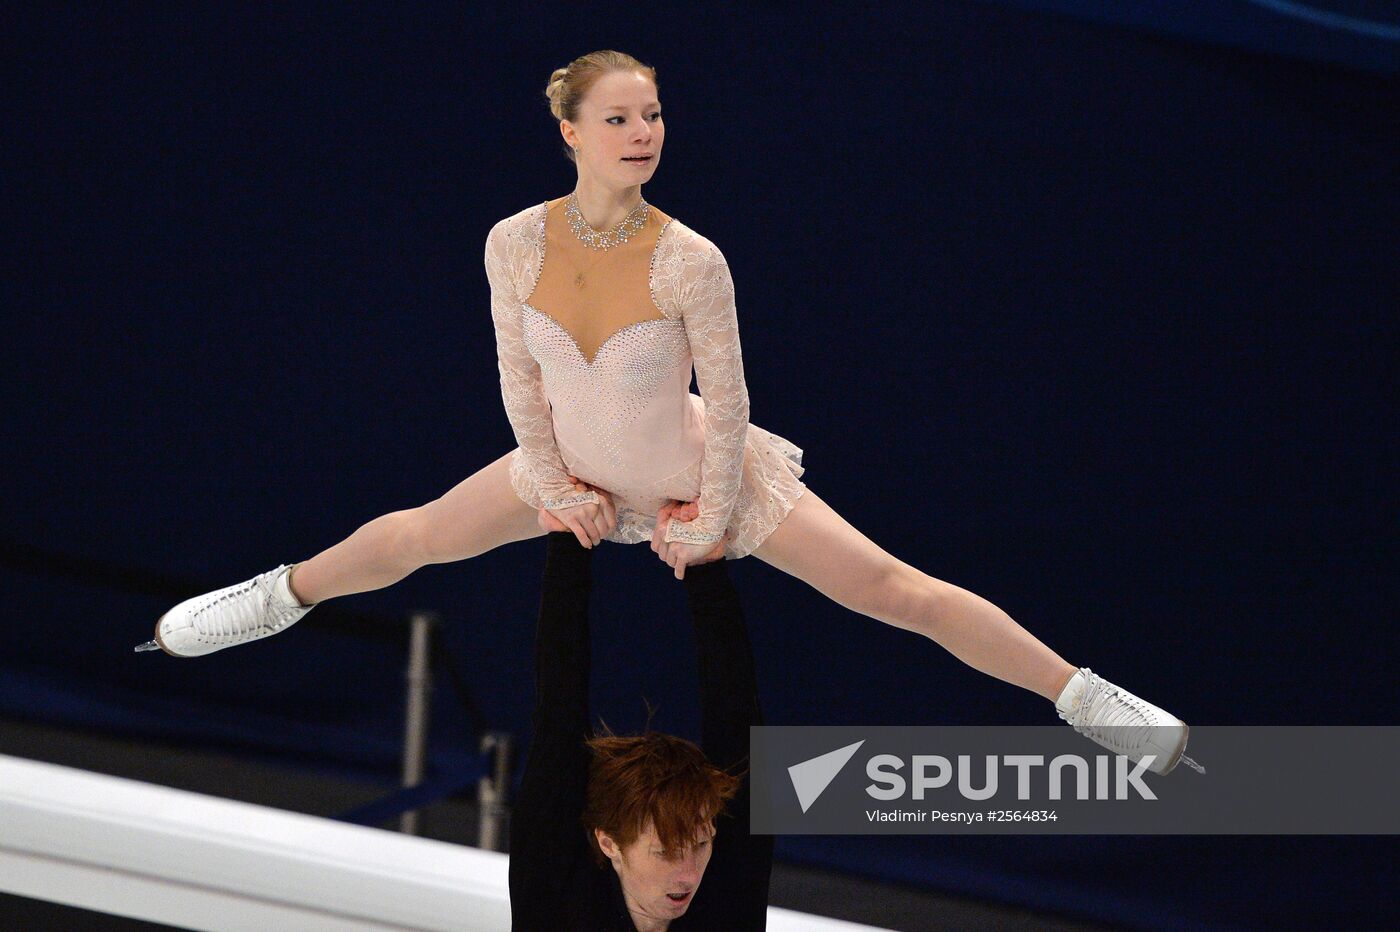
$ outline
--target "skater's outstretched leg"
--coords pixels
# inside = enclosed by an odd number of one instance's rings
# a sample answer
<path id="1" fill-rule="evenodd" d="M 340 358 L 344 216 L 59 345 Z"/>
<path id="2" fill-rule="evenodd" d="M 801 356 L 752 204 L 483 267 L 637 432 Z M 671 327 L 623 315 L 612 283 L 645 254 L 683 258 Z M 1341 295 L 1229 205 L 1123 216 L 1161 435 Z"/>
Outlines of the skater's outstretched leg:
<path id="1" fill-rule="evenodd" d="M 166 612 L 156 623 L 155 644 L 167 653 L 181 657 L 198 656 L 281 632 L 321 602 L 337 596 L 389 587 L 424 565 L 468 559 L 507 543 L 543 535 L 534 507 L 521 500 L 509 482 L 509 453 L 459 483 L 441 497 L 418 507 L 386 514 L 364 524 L 345 540 L 292 567 L 283 564 L 244 582 L 185 600 Z"/>
<path id="2" fill-rule="evenodd" d="M 886 552 L 845 520 L 808 487 L 783 522 L 751 554 L 797 578 L 851 610 L 931 638 L 964 662 L 983 672 L 1055 700 L 1076 669 L 993 604 L 974 593 L 928 575 Z"/>
<path id="3" fill-rule="evenodd" d="M 425 565 L 453 562 L 472 558 L 507 543 L 537 537 L 544 533 L 537 523 L 536 509 L 520 499 L 509 482 L 509 453 L 466 478 L 436 500 L 414 508 L 384 514 L 362 525 L 349 537 L 294 567 L 290 589 L 301 603 L 310 604 L 349 594 L 375 590 L 394 584 Z"/>
<path id="4" fill-rule="evenodd" d="M 925 635 L 977 670 L 1036 693 L 1055 703 L 1057 714 L 1082 734 L 1135 761 L 1151 755 L 1146 767 L 1162 774 L 1171 770 L 1182 757 L 1189 730 L 1181 719 L 1084 669 L 1072 666 L 989 601 L 971 592 L 928 575 L 887 553 L 858 531 L 808 488 L 783 521 L 752 554 L 797 578 L 853 611 Z"/>

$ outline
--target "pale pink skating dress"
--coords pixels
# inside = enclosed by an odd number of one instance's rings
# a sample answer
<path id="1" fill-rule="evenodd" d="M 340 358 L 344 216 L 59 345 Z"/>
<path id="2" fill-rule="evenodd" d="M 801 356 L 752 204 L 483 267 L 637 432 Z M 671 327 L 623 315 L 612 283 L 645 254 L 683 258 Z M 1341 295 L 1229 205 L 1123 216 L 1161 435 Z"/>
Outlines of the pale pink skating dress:
<path id="1" fill-rule="evenodd" d="M 617 527 L 604 538 L 621 544 L 650 541 L 657 511 L 668 500 L 699 501 L 699 515 L 691 522 L 670 521 L 667 541 L 715 542 L 727 531 L 726 559 L 748 556 L 781 523 L 804 492 L 802 450 L 785 439 L 750 423 L 732 281 L 722 252 L 706 238 L 652 206 L 646 225 L 624 243 L 605 251 L 589 248 L 569 228 L 562 198 L 531 207 L 498 222 L 488 236 L 485 253 L 503 401 L 519 447 L 511 453 L 510 478 L 518 497 L 533 507 L 556 507 L 578 497 L 566 473 L 610 492 L 617 509 Z M 689 393 L 693 365 L 700 396 Z"/>

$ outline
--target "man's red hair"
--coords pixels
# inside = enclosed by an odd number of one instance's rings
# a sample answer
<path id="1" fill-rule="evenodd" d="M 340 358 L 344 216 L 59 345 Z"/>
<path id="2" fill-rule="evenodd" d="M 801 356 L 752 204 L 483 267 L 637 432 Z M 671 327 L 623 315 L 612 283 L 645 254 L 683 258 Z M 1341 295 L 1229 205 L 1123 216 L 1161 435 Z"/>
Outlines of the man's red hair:
<path id="1" fill-rule="evenodd" d="M 604 725 L 605 732 L 586 741 L 592 753 L 583 823 L 595 859 L 601 867 L 609 862 L 599 846 L 594 829 L 602 829 L 623 849 L 634 842 L 650 822 L 666 851 L 679 851 L 700 839 L 738 790 L 741 780 L 710 763 L 699 746 L 685 739 L 648 730 L 643 735 L 617 736 Z"/>

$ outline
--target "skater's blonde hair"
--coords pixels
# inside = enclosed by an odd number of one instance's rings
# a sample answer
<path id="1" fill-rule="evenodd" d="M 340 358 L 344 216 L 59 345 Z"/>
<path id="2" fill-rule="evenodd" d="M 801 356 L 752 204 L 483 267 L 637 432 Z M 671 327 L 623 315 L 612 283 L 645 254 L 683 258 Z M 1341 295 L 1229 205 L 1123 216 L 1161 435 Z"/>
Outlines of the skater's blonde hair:
<path id="1" fill-rule="evenodd" d="M 550 113 L 559 121 L 578 122 L 579 108 L 588 91 L 599 78 L 613 72 L 642 72 L 657 86 L 656 70 L 626 53 L 613 50 L 599 50 L 579 57 L 566 66 L 553 71 L 544 92 L 549 101 Z M 573 148 L 565 144 L 564 149 L 566 157 L 576 162 L 577 158 Z"/>

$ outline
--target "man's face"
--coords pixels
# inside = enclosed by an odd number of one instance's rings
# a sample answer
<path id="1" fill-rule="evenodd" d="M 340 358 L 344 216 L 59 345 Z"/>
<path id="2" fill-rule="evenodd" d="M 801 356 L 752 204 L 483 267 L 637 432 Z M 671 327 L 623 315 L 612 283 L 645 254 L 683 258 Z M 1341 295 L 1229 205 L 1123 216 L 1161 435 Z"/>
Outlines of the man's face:
<path id="1" fill-rule="evenodd" d="M 600 846 L 617 870 L 628 909 L 635 915 L 653 919 L 673 920 L 684 914 L 693 900 L 712 853 L 714 830 L 713 825 L 706 826 L 699 839 L 681 851 L 668 851 L 664 849 L 652 826 L 649 822 L 641 834 L 626 849 L 621 849 L 602 830 L 595 830 Z"/>

